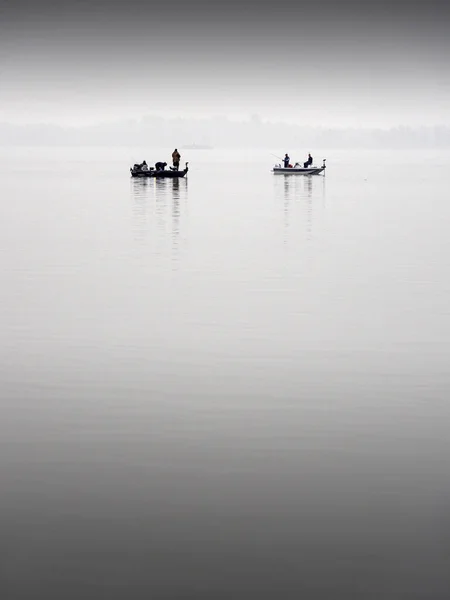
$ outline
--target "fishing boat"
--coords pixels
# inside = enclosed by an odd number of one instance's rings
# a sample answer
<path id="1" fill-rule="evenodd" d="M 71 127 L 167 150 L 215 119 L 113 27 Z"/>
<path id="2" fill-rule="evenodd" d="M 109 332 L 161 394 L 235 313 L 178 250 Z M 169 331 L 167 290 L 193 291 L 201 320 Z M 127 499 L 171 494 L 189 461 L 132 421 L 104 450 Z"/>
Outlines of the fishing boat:
<path id="1" fill-rule="evenodd" d="M 280 164 L 275 165 L 273 168 L 273 173 L 280 174 L 294 174 L 315 175 L 319 174 L 325 171 L 326 167 L 326 159 L 323 159 L 323 164 L 320 166 L 315 166 L 311 165 L 307 167 L 302 167 L 299 163 L 295 163 L 292 167 L 285 167 Z"/>
<path id="2" fill-rule="evenodd" d="M 143 168 L 142 164 L 134 164 L 130 169 L 131 176 L 134 177 L 170 178 L 183 177 L 187 174 L 188 170 L 188 161 L 185 164 L 185 169 L 181 170 L 175 169 L 174 167 L 170 167 L 166 170 L 167 169 L 156 169 L 155 167 L 151 167 Z"/>

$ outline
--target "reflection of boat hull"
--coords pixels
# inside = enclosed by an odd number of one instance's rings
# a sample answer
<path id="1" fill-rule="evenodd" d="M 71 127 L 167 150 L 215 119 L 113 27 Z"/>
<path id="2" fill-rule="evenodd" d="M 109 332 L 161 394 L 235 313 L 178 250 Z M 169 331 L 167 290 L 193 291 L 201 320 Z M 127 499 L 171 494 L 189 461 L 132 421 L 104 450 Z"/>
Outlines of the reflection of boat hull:
<path id="1" fill-rule="evenodd" d="M 171 178 L 176 177 L 184 177 L 188 171 L 188 163 L 186 163 L 186 167 L 181 171 L 177 171 L 171 168 L 158 171 L 152 167 L 146 171 L 140 168 L 136 168 L 136 165 L 130 168 L 131 177 L 167 177 Z"/>
<path id="2" fill-rule="evenodd" d="M 316 175 L 321 173 L 325 171 L 326 167 L 325 163 L 326 159 L 324 159 L 322 166 L 318 167 L 313 166 L 309 167 L 283 167 L 279 165 L 275 165 L 273 169 L 273 173 L 280 174 L 295 174 L 312 175 Z"/>

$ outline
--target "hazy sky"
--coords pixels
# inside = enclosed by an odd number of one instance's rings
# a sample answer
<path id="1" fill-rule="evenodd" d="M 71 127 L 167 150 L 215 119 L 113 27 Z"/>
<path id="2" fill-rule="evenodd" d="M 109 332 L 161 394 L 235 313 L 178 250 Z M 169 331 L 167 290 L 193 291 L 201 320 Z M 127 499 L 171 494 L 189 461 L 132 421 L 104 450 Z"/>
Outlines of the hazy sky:
<path id="1" fill-rule="evenodd" d="M 79 123 L 147 114 L 194 116 L 221 114 L 239 117 L 257 113 L 263 117 L 317 125 L 391 126 L 399 123 L 422 124 L 450 124 L 450 10 L 444 1 L 354 3 L 325 1 L 304 3 L 246 2 L 167 2 L 154 9 L 155 2 L 53 1 L 0 0 L 0 120 Z"/>

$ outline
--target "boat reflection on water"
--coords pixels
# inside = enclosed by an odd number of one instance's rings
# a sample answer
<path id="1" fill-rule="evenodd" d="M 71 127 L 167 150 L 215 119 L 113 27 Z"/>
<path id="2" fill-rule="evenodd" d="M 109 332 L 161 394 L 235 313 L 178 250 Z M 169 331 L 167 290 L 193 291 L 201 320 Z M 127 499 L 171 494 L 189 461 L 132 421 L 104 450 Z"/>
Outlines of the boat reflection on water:
<path id="1" fill-rule="evenodd" d="M 313 234 L 313 221 L 316 220 L 325 207 L 325 178 L 307 175 L 302 177 L 293 177 L 281 174 L 274 179 L 274 191 L 277 204 L 282 207 L 283 223 L 283 243 L 286 244 L 293 240 L 293 236 L 298 236 L 302 230 L 308 240 L 312 238 Z"/>
<path id="2" fill-rule="evenodd" d="M 149 187 L 154 183 L 148 179 L 131 179 L 131 193 L 132 205 L 133 221 L 132 225 L 133 235 L 136 242 L 144 242 L 148 236 L 149 230 L 150 209 L 148 201 L 149 191 Z"/>
<path id="3" fill-rule="evenodd" d="M 154 254 L 158 255 L 163 259 L 170 257 L 173 269 L 177 266 L 180 253 L 180 238 L 182 223 L 182 207 L 187 203 L 188 183 L 187 178 L 131 178 L 131 195 L 133 202 L 133 227 L 134 237 L 136 241 L 150 245 Z M 167 245 L 170 240 L 170 251 Z"/>

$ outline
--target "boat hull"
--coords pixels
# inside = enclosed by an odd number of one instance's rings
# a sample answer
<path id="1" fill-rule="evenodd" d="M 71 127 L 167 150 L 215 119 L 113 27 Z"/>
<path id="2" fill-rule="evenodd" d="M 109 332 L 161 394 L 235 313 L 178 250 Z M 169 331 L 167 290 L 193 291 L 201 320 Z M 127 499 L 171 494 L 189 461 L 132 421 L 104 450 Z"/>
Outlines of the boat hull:
<path id="1" fill-rule="evenodd" d="M 162 171 L 150 170 L 146 171 L 130 169 L 131 175 L 132 177 L 143 178 L 172 178 L 185 177 L 189 169 L 185 169 L 180 171 L 166 170 Z"/>
<path id="2" fill-rule="evenodd" d="M 273 169 L 273 173 L 278 174 L 285 174 L 292 175 L 296 174 L 307 175 L 316 175 L 324 172 L 325 168 L 324 165 L 320 167 L 300 168 L 291 167 L 293 168 L 275 167 Z"/>

